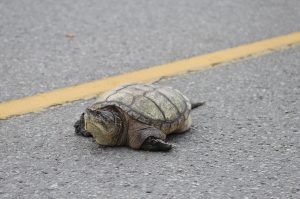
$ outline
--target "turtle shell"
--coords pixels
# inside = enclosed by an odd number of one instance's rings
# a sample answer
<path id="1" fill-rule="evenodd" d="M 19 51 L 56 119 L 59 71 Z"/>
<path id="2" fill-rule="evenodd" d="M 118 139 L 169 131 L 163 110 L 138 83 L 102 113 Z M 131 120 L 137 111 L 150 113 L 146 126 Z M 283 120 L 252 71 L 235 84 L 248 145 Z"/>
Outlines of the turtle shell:
<path id="1" fill-rule="evenodd" d="M 111 91 L 105 93 L 98 98 L 91 108 L 95 109 L 113 105 L 118 107 L 130 116 L 135 119 L 143 123 L 154 126 L 158 128 L 167 133 L 176 130 L 184 122 L 188 119 L 191 109 L 191 104 L 187 97 L 186 97 L 179 91 L 175 89 L 169 87 L 165 87 L 148 84 L 129 84 L 117 88 Z"/>

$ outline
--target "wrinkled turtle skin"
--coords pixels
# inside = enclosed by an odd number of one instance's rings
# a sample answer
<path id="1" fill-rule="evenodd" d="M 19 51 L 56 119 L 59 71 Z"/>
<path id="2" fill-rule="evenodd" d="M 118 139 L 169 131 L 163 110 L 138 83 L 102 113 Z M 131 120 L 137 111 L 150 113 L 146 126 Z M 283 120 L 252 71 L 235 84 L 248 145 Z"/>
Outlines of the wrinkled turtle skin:
<path id="1" fill-rule="evenodd" d="M 187 131 L 191 125 L 191 112 L 192 106 L 188 98 L 176 89 L 148 84 L 131 84 L 124 85 L 113 90 L 105 93 L 98 98 L 95 103 L 88 107 L 79 120 L 74 125 L 76 133 L 85 136 L 93 136 L 98 144 L 110 146 L 118 146 L 127 145 L 134 149 L 141 149 L 155 151 L 166 151 L 171 149 L 173 146 L 165 142 L 166 135 L 173 133 L 181 133 Z M 202 105 L 203 103 L 193 104 L 193 108 Z"/>

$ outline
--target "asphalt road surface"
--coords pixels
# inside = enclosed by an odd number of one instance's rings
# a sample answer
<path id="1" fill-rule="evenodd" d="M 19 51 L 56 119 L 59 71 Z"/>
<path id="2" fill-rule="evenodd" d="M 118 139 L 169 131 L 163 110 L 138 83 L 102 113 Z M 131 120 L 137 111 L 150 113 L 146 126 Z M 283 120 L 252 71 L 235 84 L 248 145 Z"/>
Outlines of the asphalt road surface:
<path id="1" fill-rule="evenodd" d="M 0 198 L 245 198 L 300 198 L 300 47 L 295 46 L 269 54 L 215 67 L 204 71 L 190 73 L 159 81 L 158 84 L 172 86 L 180 90 L 193 100 L 205 101 L 206 105 L 193 111 L 193 128 L 185 134 L 168 137 L 168 141 L 176 146 L 168 153 L 136 151 L 125 147 L 107 148 L 99 147 L 92 139 L 75 136 L 73 126 L 80 114 L 93 100 L 82 100 L 60 106 L 52 107 L 40 112 L 28 114 L 0 121 Z M 300 1 L 210 1 L 113 1 L 61 1 L 54 3 L 50 1 L 0 1 L 0 101 L 5 101 L 105 77 L 121 73 L 211 52 L 300 30 Z M 75 37 L 66 37 L 66 33 L 73 33 Z"/>

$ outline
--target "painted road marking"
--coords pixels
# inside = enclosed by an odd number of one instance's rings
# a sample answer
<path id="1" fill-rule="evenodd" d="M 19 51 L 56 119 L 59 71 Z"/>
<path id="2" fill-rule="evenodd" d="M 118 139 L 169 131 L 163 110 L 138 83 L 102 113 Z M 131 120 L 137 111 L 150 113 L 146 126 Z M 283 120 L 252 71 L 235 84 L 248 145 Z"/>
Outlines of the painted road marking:
<path id="1" fill-rule="evenodd" d="M 0 103 L 0 119 L 5 119 L 13 116 L 20 115 L 41 110 L 48 107 L 78 100 L 91 98 L 115 87 L 122 84 L 137 82 L 149 82 L 157 80 L 163 77 L 168 77 L 185 73 L 191 71 L 206 69 L 222 63 L 226 63 L 251 56 L 264 54 L 279 49 L 300 43 L 300 32 L 296 32 L 290 34 L 272 38 L 236 47 L 223 50 L 178 61 L 135 71 L 114 76 L 82 84 L 59 89 L 35 95 Z"/>

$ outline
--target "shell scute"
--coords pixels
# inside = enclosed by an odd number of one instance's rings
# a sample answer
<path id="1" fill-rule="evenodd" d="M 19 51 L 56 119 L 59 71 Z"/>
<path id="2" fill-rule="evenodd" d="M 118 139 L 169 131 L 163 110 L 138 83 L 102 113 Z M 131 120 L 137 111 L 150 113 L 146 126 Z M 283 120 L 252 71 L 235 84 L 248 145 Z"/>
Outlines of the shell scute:
<path id="1" fill-rule="evenodd" d="M 187 106 L 187 102 L 185 98 L 179 93 L 174 89 L 167 87 L 161 87 L 156 90 L 166 97 L 168 101 L 172 103 L 177 110 L 179 114 L 181 114 L 186 111 Z"/>
<path id="2" fill-rule="evenodd" d="M 177 117 L 179 113 L 178 112 L 176 108 L 170 101 L 166 99 L 166 97 L 162 95 L 158 92 L 152 91 L 154 92 L 149 92 L 146 94 L 146 98 L 147 97 L 155 102 L 164 116 L 164 119 L 169 120 L 175 119 L 174 118 L 175 115 Z"/>
<path id="3" fill-rule="evenodd" d="M 134 104 L 132 104 L 132 108 L 135 110 L 139 110 L 140 113 L 145 117 L 150 118 L 154 120 L 164 120 L 164 118 L 163 114 L 160 110 L 158 106 L 156 105 L 154 101 L 149 100 L 149 98 L 144 97 L 146 96 L 140 96 L 142 97 L 137 97 Z"/>
<path id="4" fill-rule="evenodd" d="M 106 101 L 112 101 L 121 102 L 126 105 L 129 106 L 131 105 L 134 99 L 134 97 L 133 96 L 128 94 L 124 92 L 116 92 L 116 93 L 110 96 L 109 95 L 107 99 L 106 97 Z"/>

